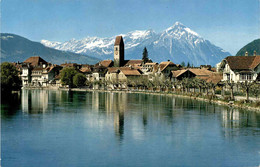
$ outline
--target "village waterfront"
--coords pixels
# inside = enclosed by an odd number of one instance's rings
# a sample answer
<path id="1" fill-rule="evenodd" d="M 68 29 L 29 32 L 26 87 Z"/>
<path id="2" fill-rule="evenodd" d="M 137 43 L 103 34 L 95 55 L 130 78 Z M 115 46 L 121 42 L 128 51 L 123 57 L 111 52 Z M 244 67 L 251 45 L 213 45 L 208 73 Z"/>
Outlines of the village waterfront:
<path id="1" fill-rule="evenodd" d="M 95 91 L 89 92 L 53 90 L 24 90 L 10 98 L 3 100 L 1 105 L 2 143 L 2 166 L 9 166 L 83 166 L 258 166 L 260 162 L 260 113 L 231 107 L 212 104 L 207 102 L 173 96 L 164 95 L 118 92 L 99 92 Z"/>

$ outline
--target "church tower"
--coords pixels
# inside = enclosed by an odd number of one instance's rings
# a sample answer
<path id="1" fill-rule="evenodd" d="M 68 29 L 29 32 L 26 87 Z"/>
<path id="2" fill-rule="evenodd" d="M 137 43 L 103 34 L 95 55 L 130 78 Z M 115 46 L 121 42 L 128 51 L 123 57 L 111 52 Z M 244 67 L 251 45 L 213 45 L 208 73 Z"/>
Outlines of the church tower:
<path id="1" fill-rule="evenodd" d="M 114 44 L 114 65 L 115 67 L 119 67 L 124 65 L 124 46 L 123 37 L 121 36 L 117 36 Z"/>

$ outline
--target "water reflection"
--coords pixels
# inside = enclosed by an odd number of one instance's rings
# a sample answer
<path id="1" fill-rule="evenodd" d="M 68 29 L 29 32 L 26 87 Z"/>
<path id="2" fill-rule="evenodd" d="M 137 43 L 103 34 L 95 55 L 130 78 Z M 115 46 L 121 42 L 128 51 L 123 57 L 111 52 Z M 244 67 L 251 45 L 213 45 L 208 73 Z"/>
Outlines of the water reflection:
<path id="1" fill-rule="evenodd" d="M 225 137 L 232 137 L 240 135 L 259 135 L 260 133 L 260 126 L 259 122 L 260 116 L 258 113 L 250 111 L 247 111 L 240 109 L 229 107 L 225 107 L 223 111 L 221 112 L 222 118 L 222 125 L 224 128 L 223 132 Z"/>
<path id="2" fill-rule="evenodd" d="M 173 131 L 176 133 L 181 133 L 192 134 L 207 125 L 204 125 L 205 119 L 209 125 L 213 121 L 217 120 L 222 127 L 221 131 L 225 137 L 234 136 L 240 134 L 244 135 L 249 133 L 252 135 L 259 134 L 260 115 L 255 112 L 250 112 L 216 105 L 200 101 L 173 97 L 166 95 L 165 96 L 159 95 L 137 94 L 120 93 L 80 92 L 54 91 L 44 90 L 23 90 L 21 95 L 22 111 L 28 113 L 65 112 L 93 112 L 104 116 L 103 119 L 108 121 L 112 118 L 115 137 L 116 136 L 121 142 L 124 138 L 126 131 L 131 131 L 133 136 L 132 137 L 136 139 L 144 139 L 148 127 L 161 126 L 169 128 L 169 131 Z M 185 130 L 180 132 L 177 125 L 181 124 Z M 102 126 L 106 126 L 106 124 L 102 124 Z"/>
<path id="3" fill-rule="evenodd" d="M 1 136 L 3 157 L 3 166 L 42 166 L 159 166 L 170 166 L 174 165 L 179 166 L 223 166 L 257 166 L 259 162 L 259 155 L 260 145 L 259 141 L 260 131 L 260 114 L 255 112 L 235 109 L 194 100 L 162 95 L 137 94 L 133 93 L 76 92 L 41 90 L 23 90 L 20 96 L 14 97 L 1 104 L 1 131 L 3 135 Z"/>
<path id="4" fill-rule="evenodd" d="M 2 117 L 6 118 L 10 118 L 15 115 L 19 111 L 21 103 L 21 96 L 20 92 L 12 94 L 9 94 L 1 92 L 1 113 Z"/>

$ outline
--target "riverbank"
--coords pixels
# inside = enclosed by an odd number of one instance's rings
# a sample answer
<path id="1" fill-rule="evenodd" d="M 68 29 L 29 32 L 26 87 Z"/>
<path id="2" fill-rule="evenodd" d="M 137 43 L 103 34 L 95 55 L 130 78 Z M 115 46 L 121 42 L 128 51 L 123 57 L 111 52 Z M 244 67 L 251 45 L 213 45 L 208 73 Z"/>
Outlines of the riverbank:
<path id="1" fill-rule="evenodd" d="M 141 90 L 98 90 L 82 88 L 70 88 L 72 89 L 64 88 L 60 88 L 57 90 L 72 91 L 78 91 L 87 92 L 85 91 L 92 92 L 114 92 L 118 93 L 122 92 L 129 93 L 138 93 L 156 95 L 163 95 L 179 97 L 184 98 L 188 98 L 190 99 L 203 101 L 211 103 L 215 103 L 215 104 L 228 106 L 241 109 L 249 110 L 257 112 L 260 112 L 260 107 L 255 107 L 251 106 L 247 103 L 242 103 L 239 101 L 225 101 L 219 98 L 211 98 L 211 99 L 204 97 L 196 97 L 191 95 L 177 93 L 171 92 L 152 91 L 150 90 L 145 91 Z"/>

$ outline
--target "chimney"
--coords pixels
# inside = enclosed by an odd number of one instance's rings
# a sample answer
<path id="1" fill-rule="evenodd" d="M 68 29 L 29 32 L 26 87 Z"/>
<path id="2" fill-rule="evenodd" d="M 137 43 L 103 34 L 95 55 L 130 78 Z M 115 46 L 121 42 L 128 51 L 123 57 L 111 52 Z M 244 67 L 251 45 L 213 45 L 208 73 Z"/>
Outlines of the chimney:
<path id="1" fill-rule="evenodd" d="M 254 49 L 254 53 L 253 56 L 256 56 L 256 51 Z"/>
<path id="2" fill-rule="evenodd" d="M 248 52 L 246 50 L 245 55 L 246 56 L 248 56 Z"/>
<path id="3" fill-rule="evenodd" d="M 170 62 L 170 60 L 167 61 Z"/>

